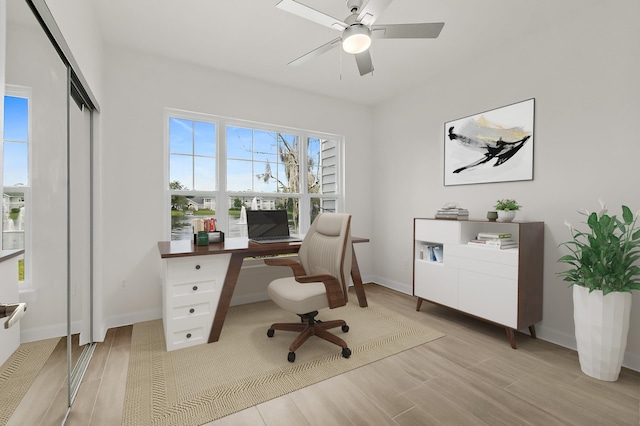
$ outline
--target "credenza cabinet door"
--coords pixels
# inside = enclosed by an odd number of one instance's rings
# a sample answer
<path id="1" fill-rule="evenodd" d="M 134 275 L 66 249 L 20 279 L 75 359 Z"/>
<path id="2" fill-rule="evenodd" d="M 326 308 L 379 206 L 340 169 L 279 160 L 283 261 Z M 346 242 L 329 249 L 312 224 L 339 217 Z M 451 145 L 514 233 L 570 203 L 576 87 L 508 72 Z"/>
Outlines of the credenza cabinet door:
<path id="1" fill-rule="evenodd" d="M 440 304 L 456 308 L 458 303 L 458 271 L 453 268 L 447 268 L 440 264 L 434 264 L 424 261 L 416 261 L 415 268 L 415 294 Z"/>
<path id="2" fill-rule="evenodd" d="M 454 244 L 460 244 L 460 229 L 458 221 L 447 221 L 421 220 L 415 222 L 415 235 L 414 240 L 434 242 L 445 244 L 449 243 Z"/>
<path id="3" fill-rule="evenodd" d="M 461 270 L 459 274 L 459 286 L 458 309 L 475 316 L 512 328 L 517 328 L 518 284 L 516 280 L 469 271 Z"/>

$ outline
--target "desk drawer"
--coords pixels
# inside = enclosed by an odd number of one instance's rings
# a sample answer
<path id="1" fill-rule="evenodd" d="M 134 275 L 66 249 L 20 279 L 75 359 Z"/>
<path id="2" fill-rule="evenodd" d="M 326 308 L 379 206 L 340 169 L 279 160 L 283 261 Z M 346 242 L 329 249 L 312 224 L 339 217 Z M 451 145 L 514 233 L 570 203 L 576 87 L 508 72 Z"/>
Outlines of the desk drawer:
<path id="1" fill-rule="evenodd" d="M 208 318 L 212 318 L 212 311 L 211 307 L 212 303 L 208 301 L 204 302 L 196 303 L 189 303 L 179 306 L 174 306 L 170 311 L 170 318 L 173 320 L 180 320 L 186 318 L 195 318 L 203 316 L 207 316 Z"/>
<path id="2" fill-rule="evenodd" d="M 225 274 L 229 263 L 230 256 L 218 255 L 213 256 L 193 256 L 184 258 L 166 259 L 166 273 L 167 283 L 171 284 L 193 282 L 204 281 L 212 279 L 221 274 Z"/>
<path id="3" fill-rule="evenodd" d="M 178 297 L 201 294 L 210 293 L 216 290 L 216 281 L 204 281 L 202 282 L 191 282 L 171 285 L 169 291 L 169 297 L 173 298 Z"/>
<path id="4" fill-rule="evenodd" d="M 205 326 L 199 326 L 176 331 L 170 333 L 170 341 L 168 345 L 175 349 L 206 343 L 208 339 L 208 332 L 205 336 Z"/>

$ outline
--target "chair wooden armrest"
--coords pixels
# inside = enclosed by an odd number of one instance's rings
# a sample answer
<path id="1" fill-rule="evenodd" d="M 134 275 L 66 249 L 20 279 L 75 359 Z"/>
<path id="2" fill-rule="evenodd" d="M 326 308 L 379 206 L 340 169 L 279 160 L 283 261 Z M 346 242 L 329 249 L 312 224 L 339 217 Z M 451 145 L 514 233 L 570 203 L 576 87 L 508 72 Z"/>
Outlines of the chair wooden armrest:
<path id="1" fill-rule="evenodd" d="M 338 279 L 331 275 L 327 274 L 315 274 L 313 275 L 303 275 L 295 277 L 296 281 L 301 283 L 322 282 L 325 286 L 330 310 L 337 307 L 346 306 L 346 301 L 342 287 Z"/>
<path id="2" fill-rule="evenodd" d="M 307 275 L 301 264 L 296 260 L 289 258 L 274 258 L 272 259 L 264 259 L 265 264 L 269 266 L 289 266 L 293 271 L 296 281 L 302 283 L 321 282 L 325 285 L 329 306 L 331 309 L 346 305 L 346 301 L 344 295 L 340 282 L 334 277 L 328 274 L 323 274 Z"/>
<path id="3" fill-rule="evenodd" d="M 301 264 L 296 260 L 289 258 L 274 258 L 272 259 L 264 259 L 264 263 L 269 266 L 289 266 L 293 271 L 295 277 L 305 275 L 307 274 Z"/>

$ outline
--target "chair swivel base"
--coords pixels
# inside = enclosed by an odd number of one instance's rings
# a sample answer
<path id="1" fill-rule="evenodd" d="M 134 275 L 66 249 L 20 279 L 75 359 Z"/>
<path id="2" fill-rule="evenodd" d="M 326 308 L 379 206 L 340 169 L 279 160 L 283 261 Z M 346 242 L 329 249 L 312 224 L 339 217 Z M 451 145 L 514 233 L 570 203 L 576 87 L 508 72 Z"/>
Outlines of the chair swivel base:
<path id="1" fill-rule="evenodd" d="M 302 323 L 275 323 L 271 325 L 267 332 L 267 337 L 274 337 L 275 330 L 299 332 L 298 336 L 289 347 L 288 362 L 295 362 L 295 351 L 307 340 L 312 336 L 316 336 L 330 342 L 342 347 L 342 356 L 348 359 L 352 352 L 348 347 L 345 341 L 327 330 L 341 326 L 342 332 L 349 332 L 349 327 L 344 320 L 319 321 L 314 318 L 318 315 L 318 311 L 305 314 L 298 314 L 301 319 Z"/>

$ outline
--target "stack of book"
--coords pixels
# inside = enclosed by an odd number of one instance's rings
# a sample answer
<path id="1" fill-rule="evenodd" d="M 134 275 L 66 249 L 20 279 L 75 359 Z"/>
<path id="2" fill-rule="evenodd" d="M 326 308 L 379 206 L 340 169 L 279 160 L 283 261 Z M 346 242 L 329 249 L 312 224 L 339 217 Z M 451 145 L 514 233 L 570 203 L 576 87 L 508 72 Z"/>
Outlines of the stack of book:
<path id="1" fill-rule="evenodd" d="M 442 219 L 463 220 L 469 220 L 469 213 L 468 209 L 458 208 L 441 208 L 436 211 L 435 218 L 438 219 Z"/>
<path id="2" fill-rule="evenodd" d="M 511 233 L 500 233 L 484 232 L 480 232 L 475 239 L 470 240 L 467 244 L 472 245 L 482 246 L 486 247 L 500 249 L 517 248 L 518 246 L 517 241 L 513 239 Z"/>

